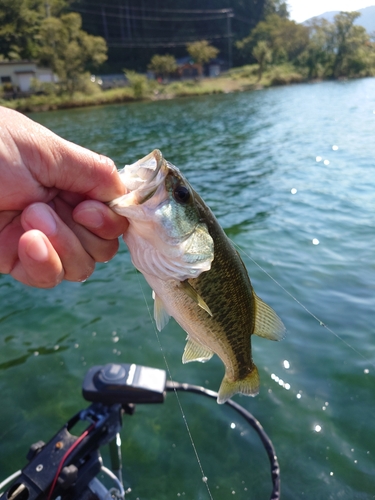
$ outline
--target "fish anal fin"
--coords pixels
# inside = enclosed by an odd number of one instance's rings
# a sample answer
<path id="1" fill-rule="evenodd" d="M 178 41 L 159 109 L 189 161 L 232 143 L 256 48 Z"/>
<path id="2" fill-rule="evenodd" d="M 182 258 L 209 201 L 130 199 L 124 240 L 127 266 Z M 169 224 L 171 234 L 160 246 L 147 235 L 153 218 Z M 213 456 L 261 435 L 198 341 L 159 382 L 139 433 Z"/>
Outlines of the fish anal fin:
<path id="1" fill-rule="evenodd" d="M 214 355 L 213 351 L 189 338 L 188 337 L 187 343 L 185 347 L 182 359 L 182 363 L 185 364 L 189 362 L 195 361 L 204 362 L 208 361 Z"/>
<path id="2" fill-rule="evenodd" d="M 281 340 L 285 335 L 285 327 L 284 325 L 273 309 L 269 306 L 254 293 L 255 303 L 255 321 L 254 334 L 261 337 L 276 341 Z"/>
<path id="3" fill-rule="evenodd" d="M 217 402 L 219 404 L 223 404 L 235 394 L 240 393 L 249 396 L 256 396 L 259 392 L 259 376 L 257 367 L 253 364 L 252 369 L 246 377 L 240 380 L 232 381 L 229 380 L 225 374 L 221 384 L 218 395 Z"/>
<path id="4" fill-rule="evenodd" d="M 154 317 L 158 331 L 160 331 L 165 327 L 169 320 L 170 316 L 165 309 L 164 305 L 162 301 L 158 295 L 153 291 L 152 294 L 154 301 Z"/>
<path id="5" fill-rule="evenodd" d="M 197 305 L 207 312 L 212 317 L 212 313 L 205 301 L 203 299 L 194 288 L 190 285 L 188 281 L 182 281 L 179 286 L 183 292 L 184 291 L 195 303 L 196 301 Z"/>

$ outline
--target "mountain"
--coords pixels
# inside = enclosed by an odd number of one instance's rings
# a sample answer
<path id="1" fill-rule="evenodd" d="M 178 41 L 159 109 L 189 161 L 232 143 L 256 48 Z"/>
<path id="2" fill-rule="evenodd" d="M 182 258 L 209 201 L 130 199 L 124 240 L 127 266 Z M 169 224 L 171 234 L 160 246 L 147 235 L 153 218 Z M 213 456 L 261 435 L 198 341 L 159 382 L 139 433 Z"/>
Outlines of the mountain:
<path id="1" fill-rule="evenodd" d="M 357 10 L 362 14 L 356 21 L 355 24 L 359 25 L 364 27 L 369 34 L 375 32 L 375 5 L 360 9 Z M 311 20 L 315 18 L 321 19 L 323 18 L 330 22 L 334 22 L 334 16 L 340 12 L 338 11 L 330 11 L 306 20 L 303 24 L 307 24 Z"/>

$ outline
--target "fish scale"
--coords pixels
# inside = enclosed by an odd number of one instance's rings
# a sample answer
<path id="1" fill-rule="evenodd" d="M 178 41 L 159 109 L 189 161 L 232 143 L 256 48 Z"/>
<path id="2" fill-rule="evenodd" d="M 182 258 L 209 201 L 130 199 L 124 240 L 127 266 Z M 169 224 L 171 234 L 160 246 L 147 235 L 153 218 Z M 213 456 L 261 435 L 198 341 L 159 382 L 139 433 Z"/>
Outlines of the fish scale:
<path id="1" fill-rule="evenodd" d="M 212 324 L 211 328 L 216 339 L 218 338 L 219 332 L 222 337 L 222 343 L 225 347 L 225 353 L 222 358 L 228 371 L 227 375 L 230 380 L 242 379 L 251 371 L 253 366 L 250 337 L 254 330 L 255 319 L 254 308 L 254 300 L 251 284 L 246 271 L 236 251 L 212 213 L 206 214 L 209 210 L 196 195 L 198 209 L 202 218 L 206 221 L 208 230 L 214 241 L 214 258 L 210 271 L 202 274 L 197 278 L 189 281 L 198 293 L 209 306 L 214 315 L 206 321 Z M 248 286 L 243 286 L 246 281 Z"/>

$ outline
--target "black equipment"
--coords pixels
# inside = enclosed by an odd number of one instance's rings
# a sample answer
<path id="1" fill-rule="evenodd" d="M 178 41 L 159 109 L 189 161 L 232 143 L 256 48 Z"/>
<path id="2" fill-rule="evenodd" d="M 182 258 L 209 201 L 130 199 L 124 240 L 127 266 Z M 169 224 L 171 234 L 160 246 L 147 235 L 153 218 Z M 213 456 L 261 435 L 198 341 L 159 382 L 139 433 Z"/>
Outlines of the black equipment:
<path id="1" fill-rule="evenodd" d="M 0 500 L 107 500 L 111 498 L 124 499 L 125 493 L 122 482 L 121 443 L 119 432 L 122 426 L 122 418 L 124 414 L 132 415 L 136 404 L 163 403 L 167 391 L 183 391 L 206 395 L 216 399 L 217 393 L 201 387 L 166 380 L 166 371 L 132 364 L 109 364 L 90 368 L 85 377 L 82 389 L 83 397 L 92 403 L 88 408 L 79 412 L 68 421 L 46 445 L 42 440 L 32 445 L 27 455 L 29 462 L 22 470 L 15 473 L 0 484 L 0 495 Z M 243 416 L 248 423 L 256 430 L 267 452 L 270 462 L 273 487 L 270 500 L 280 500 L 280 471 L 274 447 L 261 425 L 248 411 L 232 400 L 228 400 L 227 404 Z M 99 448 L 109 443 L 112 466 L 112 471 L 103 466 Z M 109 491 L 96 477 L 101 471 L 108 475 L 116 486 Z M 76 427 L 85 428 L 78 436 L 72 434 Z M 1 490 L 12 483 L 2 495 Z"/>

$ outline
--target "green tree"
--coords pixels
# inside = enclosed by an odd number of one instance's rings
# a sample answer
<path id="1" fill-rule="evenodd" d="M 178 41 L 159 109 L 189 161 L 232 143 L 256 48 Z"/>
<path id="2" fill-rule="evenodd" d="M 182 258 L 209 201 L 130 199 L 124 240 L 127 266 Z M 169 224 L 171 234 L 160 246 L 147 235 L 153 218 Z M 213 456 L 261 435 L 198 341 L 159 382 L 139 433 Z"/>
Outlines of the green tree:
<path id="1" fill-rule="evenodd" d="M 360 16 L 360 12 L 341 12 L 334 17 L 334 27 L 335 55 L 332 71 L 334 76 L 336 77 L 358 73 L 365 65 L 365 47 L 369 40 L 366 30 L 362 26 L 354 25 L 355 20 Z"/>
<path id="2" fill-rule="evenodd" d="M 258 81 L 260 81 L 262 77 L 263 72 L 265 68 L 266 64 L 272 61 L 272 52 L 267 43 L 267 42 L 261 40 L 256 45 L 253 50 L 253 55 L 258 62 L 259 66 L 258 73 Z"/>
<path id="3" fill-rule="evenodd" d="M 177 65 L 176 60 L 174 56 L 169 54 L 161 55 L 155 54 L 152 58 L 148 66 L 148 68 L 152 71 L 157 75 L 161 75 L 163 78 L 167 78 L 171 74 L 177 69 Z"/>
<path id="4" fill-rule="evenodd" d="M 133 94 L 136 99 L 140 99 L 144 97 L 148 89 L 148 80 L 146 76 L 138 73 L 132 70 L 125 69 L 124 72 L 129 84 L 133 91 Z"/>
<path id="5" fill-rule="evenodd" d="M 35 59 L 38 54 L 38 42 L 39 30 L 43 19 L 49 15 L 58 16 L 62 11 L 68 7 L 70 0 L 49 0 L 48 4 L 43 0 L 0 0 L 0 53 L 4 58 L 9 60 L 24 59 Z"/>
<path id="6" fill-rule="evenodd" d="M 203 72 L 203 65 L 213 59 L 218 55 L 219 51 L 217 48 L 209 44 L 208 40 L 202 40 L 195 42 L 189 43 L 186 47 L 187 51 L 199 68 L 199 75 L 202 76 Z"/>
<path id="7" fill-rule="evenodd" d="M 286 2 L 282 0 L 265 0 L 264 5 L 264 17 L 266 18 L 268 15 L 275 14 L 282 18 L 289 18 L 289 12 L 287 2 Z"/>
<path id="8" fill-rule="evenodd" d="M 38 32 L 38 28 L 42 19 L 42 12 L 37 8 L 32 10 L 25 0 L 0 0 L 0 52 L 4 58 L 9 60 L 24 59 L 31 59 L 35 54 L 36 44 L 35 40 Z"/>
<path id="9" fill-rule="evenodd" d="M 343 76 L 349 76 L 368 75 L 373 74 L 375 54 L 374 46 L 364 28 L 353 24 L 360 14 L 357 12 L 341 12 L 335 16 L 334 23 L 330 23 L 325 20 L 315 20 L 309 24 L 310 38 L 308 46 L 299 59 L 300 63 L 308 68 L 308 76 L 313 78 L 324 76 L 331 76 L 337 78 Z"/>
<path id="10" fill-rule="evenodd" d="M 273 63 L 280 63 L 286 60 L 293 61 L 305 50 L 309 42 L 309 31 L 307 27 L 303 25 L 282 17 L 276 14 L 271 14 L 262 21 L 251 31 L 250 35 L 237 43 L 237 48 L 251 56 L 255 46 L 261 41 L 265 41 L 273 52 Z"/>
<path id="11" fill-rule="evenodd" d="M 334 54 L 333 31 L 333 24 L 324 19 L 315 18 L 309 24 L 309 42 L 306 48 L 298 58 L 297 64 L 301 66 L 307 67 L 308 73 L 308 78 L 319 78 L 330 75 Z"/>
<path id="12" fill-rule="evenodd" d="M 60 18 L 52 17 L 45 18 L 41 25 L 39 35 L 39 46 L 38 57 L 40 62 L 53 70 L 59 77 L 62 82 L 65 82 L 66 88 L 70 93 L 74 92 L 82 83 L 83 76 L 87 70 L 97 67 L 105 61 L 107 57 L 107 47 L 104 39 L 100 37 L 95 37 L 84 32 L 81 28 L 82 21 L 80 15 L 76 13 L 63 14 Z"/>

